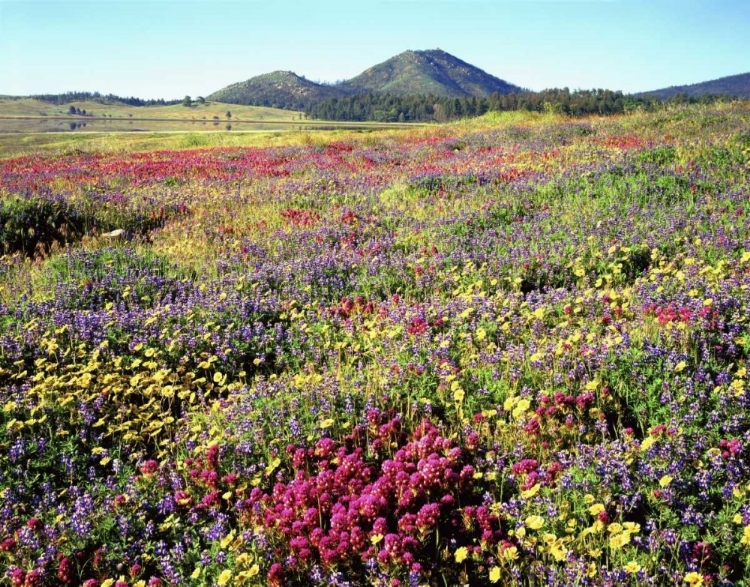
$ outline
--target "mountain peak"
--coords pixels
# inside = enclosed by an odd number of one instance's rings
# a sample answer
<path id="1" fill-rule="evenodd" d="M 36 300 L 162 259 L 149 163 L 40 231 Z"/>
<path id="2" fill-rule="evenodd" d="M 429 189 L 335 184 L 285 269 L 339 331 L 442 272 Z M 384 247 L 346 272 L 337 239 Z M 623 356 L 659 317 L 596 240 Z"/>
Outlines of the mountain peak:
<path id="1" fill-rule="evenodd" d="M 241 104 L 301 109 L 310 103 L 330 98 L 357 94 L 382 93 L 401 95 L 429 94 L 446 97 L 486 96 L 495 92 L 505 94 L 524 90 L 489 74 L 439 48 L 424 50 L 407 50 L 371 67 L 352 79 L 333 85 L 323 85 L 308 80 L 290 71 L 276 71 L 260 75 L 240 83 L 233 84 L 208 96 L 212 100 Z"/>
<path id="2" fill-rule="evenodd" d="M 367 69 L 361 74 L 343 83 L 343 87 L 353 93 L 389 93 L 398 95 L 429 94 L 453 97 L 464 97 L 488 95 L 497 92 L 502 94 L 521 91 L 520 88 L 489 74 L 475 66 L 465 62 L 441 49 L 427 50 L 408 50 Z"/>
<path id="3" fill-rule="evenodd" d="M 447 52 L 439 48 L 435 48 L 437 49 L 416 50 L 414 53 L 426 55 L 445 56 L 449 56 L 454 58 L 456 57 Z"/>

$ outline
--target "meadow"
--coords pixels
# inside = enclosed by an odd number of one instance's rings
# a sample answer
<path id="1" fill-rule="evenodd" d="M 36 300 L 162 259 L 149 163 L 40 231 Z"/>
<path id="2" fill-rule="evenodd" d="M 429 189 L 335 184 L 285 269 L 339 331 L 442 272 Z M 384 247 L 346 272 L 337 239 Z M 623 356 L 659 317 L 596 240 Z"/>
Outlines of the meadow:
<path id="1" fill-rule="evenodd" d="M 226 112 L 231 111 L 231 119 L 252 120 L 263 122 L 279 122 L 300 120 L 300 112 L 267 107 L 246 106 L 209 101 L 204 103 L 195 102 L 188 108 L 181 104 L 160 106 L 132 106 L 118 102 L 105 104 L 92 101 L 75 101 L 62 105 L 55 104 L 32 98 L 0 98 L 0 118 L 17 118 L 62 117 L 85 122 L 106 118 L 131 118 L 137 120 L 149 119 L 172 120 L 211 120 L 215 117 L 226 122 Z M 69 115 L 70 106 L 87 112 L 89 116 Z"/>
<path id="2" fill-rule="evenodd" d="M 368 122 L 343 122 L 303 119 L 303 113 L 266 107 L 244 106 L 210 101 L 203 104 L 195 102 L 190 108 L 181 105 L 157 106 L 132 106 L 117 102 L 102 104 L 97 102 L 75 101 L 64 106 L 29 98 L 0 98 L 0 158 L 43 153 L 50 155 L 73 150 L 94 151 L 140 151 L 220 146 L 241 146 L 287 144 L 292 143 L 313 132 L 317 135 L 330 130 L 355 130 L 366 132 L 403 128 L 404 124 Z M 94 115 L 90 116 L 69 115 L 70 106 Z M 282 133 L 298 135 L 277 140 Z"/>
<path id="3" fill-rule="evenodd" d="M 750 146 L 750 106 L 739 102 L 572 121 L 561 116 L 495 115 L 455 124 L 370 134 L 342 132 L 273 137 L 252 145 L 172 145 L 48 150 L 0 159 L 0 552 L 1 583 L 18 586 L 315 585 L 359 586 L 540 585 L 750 585 Z M 115 228 L 126 232 L 119 240 L 102 236 Z"/>

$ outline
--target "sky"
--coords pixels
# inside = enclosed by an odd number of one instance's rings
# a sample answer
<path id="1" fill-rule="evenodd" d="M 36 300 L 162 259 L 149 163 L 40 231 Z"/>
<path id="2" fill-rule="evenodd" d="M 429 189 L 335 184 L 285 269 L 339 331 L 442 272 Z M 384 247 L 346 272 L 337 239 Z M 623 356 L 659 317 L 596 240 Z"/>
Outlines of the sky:
<path id="1" fill-rule="evenodd" d="M 535 91 L 556 86 L 574 89 L 604 88 L 633 92 L 697 82 L 750 71 L 750 0 L 160 0 L 138 1 L 0 0 L 0 94 L 19 95 L 73 91 L 93 91 L 145 98 L 175 98 L 204 96 L 229 84 L 275 70 L 291 70 L 312 80 L 333 81 L 350 77 L 407 49 L 442 49 L 506 81 Z"/>

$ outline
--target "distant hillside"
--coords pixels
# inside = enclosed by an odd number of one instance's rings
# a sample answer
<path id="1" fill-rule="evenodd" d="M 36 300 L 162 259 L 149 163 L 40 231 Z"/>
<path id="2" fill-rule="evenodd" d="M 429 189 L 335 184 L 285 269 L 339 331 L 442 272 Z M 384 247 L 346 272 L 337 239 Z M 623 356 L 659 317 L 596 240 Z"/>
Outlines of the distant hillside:
<path id="1" fill-rule="evenodd" d="M 507 94 L 524 90 L 490 74 L 444 51 L 438 49 L 422 51 L 406 51 L 368 69 L 361 74 L 340 84 L 349 94 L 384 93 L 403 96 L 407 95 L 428 94 L 437 96 L 454 97 L 488 96 L 495 92 Z"/>
<path id="2" fill-rule="evenodd" d="M 72 121 L 90 122 L 106 119 L 158 120 L 206 122 L 231 121 L 225 114 L 230 111 L 232 121 L 261 121 L 265 122 L 297 120 L 300 114 L 294 111 L 242 105 L 229 105 L 216 102 L 194 103 L 189 107 L 184 107 L 182 103 L 170 105 L 134 106 L 118 102 L 105 104 L 90 100 L 69 102 L 61 104 L 30 98 L 0 98 L 0 118 L 68 118 Z M 72 107 L 76 112 L 71 112 Z"/>
<path id="3" fill-rule="evenodd" d="M 668 99 L 680 94 L 685 94 L 690 97 L 697 97 L 709 95 L 721 95 L 735 97 L 740 97 L 750 99 L 750 73 L 745 73 L 689 85 L 675 86 L 642 93 L 640 95 L 660 98 L 661 99 Z"/>
<path id="4" fill-rule="evenodd" d="M 238 104 L 270 106 L 291 109 L 304 109 L 326 100 L 364 94 L 386 94 L 399 96 L 416 95 L 426 95 L 463 98 L 489 96 L 496 92 L 501 95 L 524 91 L 520 87 L 513 85 L 455 57 L 444 51 L 438 49 L 423 51 L 406 51 L 368 69 L 354 78 L 332 85 L 317 84 L 288 71 L 278 71 L 262 75 L 226 87 L 208 96 L 209 100 Z"/>
<path id="5" fill-rule="evenodd" d="M 276 71 L 254 77 L 242 82 L 236 83 L 210 94 L 206 99 L 220 102 L 246 105 L 267 106 L 295 110 L 300 110 L 312 103 L 323 100 L 346 95 L 337 87 L 320 84 L 307 80 L 290 71 Z"/>
<path id="6" fill-rule="evenodd" d="M 28 98 L 59 105 L 68 104 L 72 102 L 91 102 L 105 105 L 118 104 L 126 104 L 130 106 L 166 106 L 180 103 L 182 100 L 146 99 L 142 99 L 134 97 L 124 97 L 111 94 L 102 95 L 98 92 L 73 91 L 60 94 L 43 94 L 20 97 L 17 99 Z"/>

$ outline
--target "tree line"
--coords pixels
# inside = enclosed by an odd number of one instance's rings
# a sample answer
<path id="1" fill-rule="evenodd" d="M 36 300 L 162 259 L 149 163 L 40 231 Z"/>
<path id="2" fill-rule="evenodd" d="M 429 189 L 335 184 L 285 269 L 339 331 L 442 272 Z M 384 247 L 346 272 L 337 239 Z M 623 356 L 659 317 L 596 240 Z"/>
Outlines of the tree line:
<path id="1" fill-rule="evenodd" d="M 494 93 L 489 96 L 452 98 L 427 94 L 401 95 L 374 93 L 320 99 L 301 104 L 295 104 L 294 109 L 302 109 L 308 119 L 345 121 L 410 122 L 441 122 L 482 115 L 488 112 L 520 111 L 539 112 L 556 112 L 572 116 L 595 114 L 607 115 L 622 113 L 638 109 L 652 110 L 664 104 L 687 103 L 708 103 L 732 99 L 725 96 L 709 95 L 696 96 L 680 93 L 665 100 L 655 95 L 627 95 L 620 91 L 601 89 L 571 91 L 567 88 L 538 91 L 504 94 Z M 202 96 L 193 101 L 188 95 L 182 100 L 144 99 L 91 92 L 69 92 L 61 94 L 41 94 L 30 97 L 57 105 L 64 105 L 76 101 L 86 101 L 105 104 L 118 102 L 132 106 L 159 106 L 181 104 L 188 106 L 206 102 Z M 274 103 L 273 106 L 292 109 L 289 105 Z M 262 100 L 251 105 L 271 105 Z M 76 110 L 72 113 L 86 115 Z"/>
<path id="2" fill-rule="evenodd" d="M 455 98 L 426 95 L 401 96 L 388 94 L 369 94 L 327 99 L 308 105 L 305 109 L 306 117 L 314 119 L 346 121 L 411 122 L 440 122 L 481 115 L 491 111 L 499 112 L 508 111 L 553 112 L 574 116 L 593 114 L 608 115 L 622 113 L 638 109 L 651 110 L 665 103 L 708 103 L 729 98 L 718 96 L 704 96 L 698 97 L 681 94 L 664 101 L 656 97 L 627 95 L 622 92 L 600 89 L 571 91 L 567 88 L 530 92 L 502 94 L 495 93 L 485 97 L 467 97 Z"/>
<path id="3" fill-rule="evenodd" d="M 98 103 L 105 105 L 115 102 L 123 103 L 132 106 L 161 106 L 179 104 L 182 100 L 144 99 L 133 97 L 123 97 L 112 94 L 101 94 L 98 92 L 67 92 L 62 94 L 40 94 L 29 96 L 32 98 L 57 105 L 63 105 L 73 102 L 88 101 Z"/>

